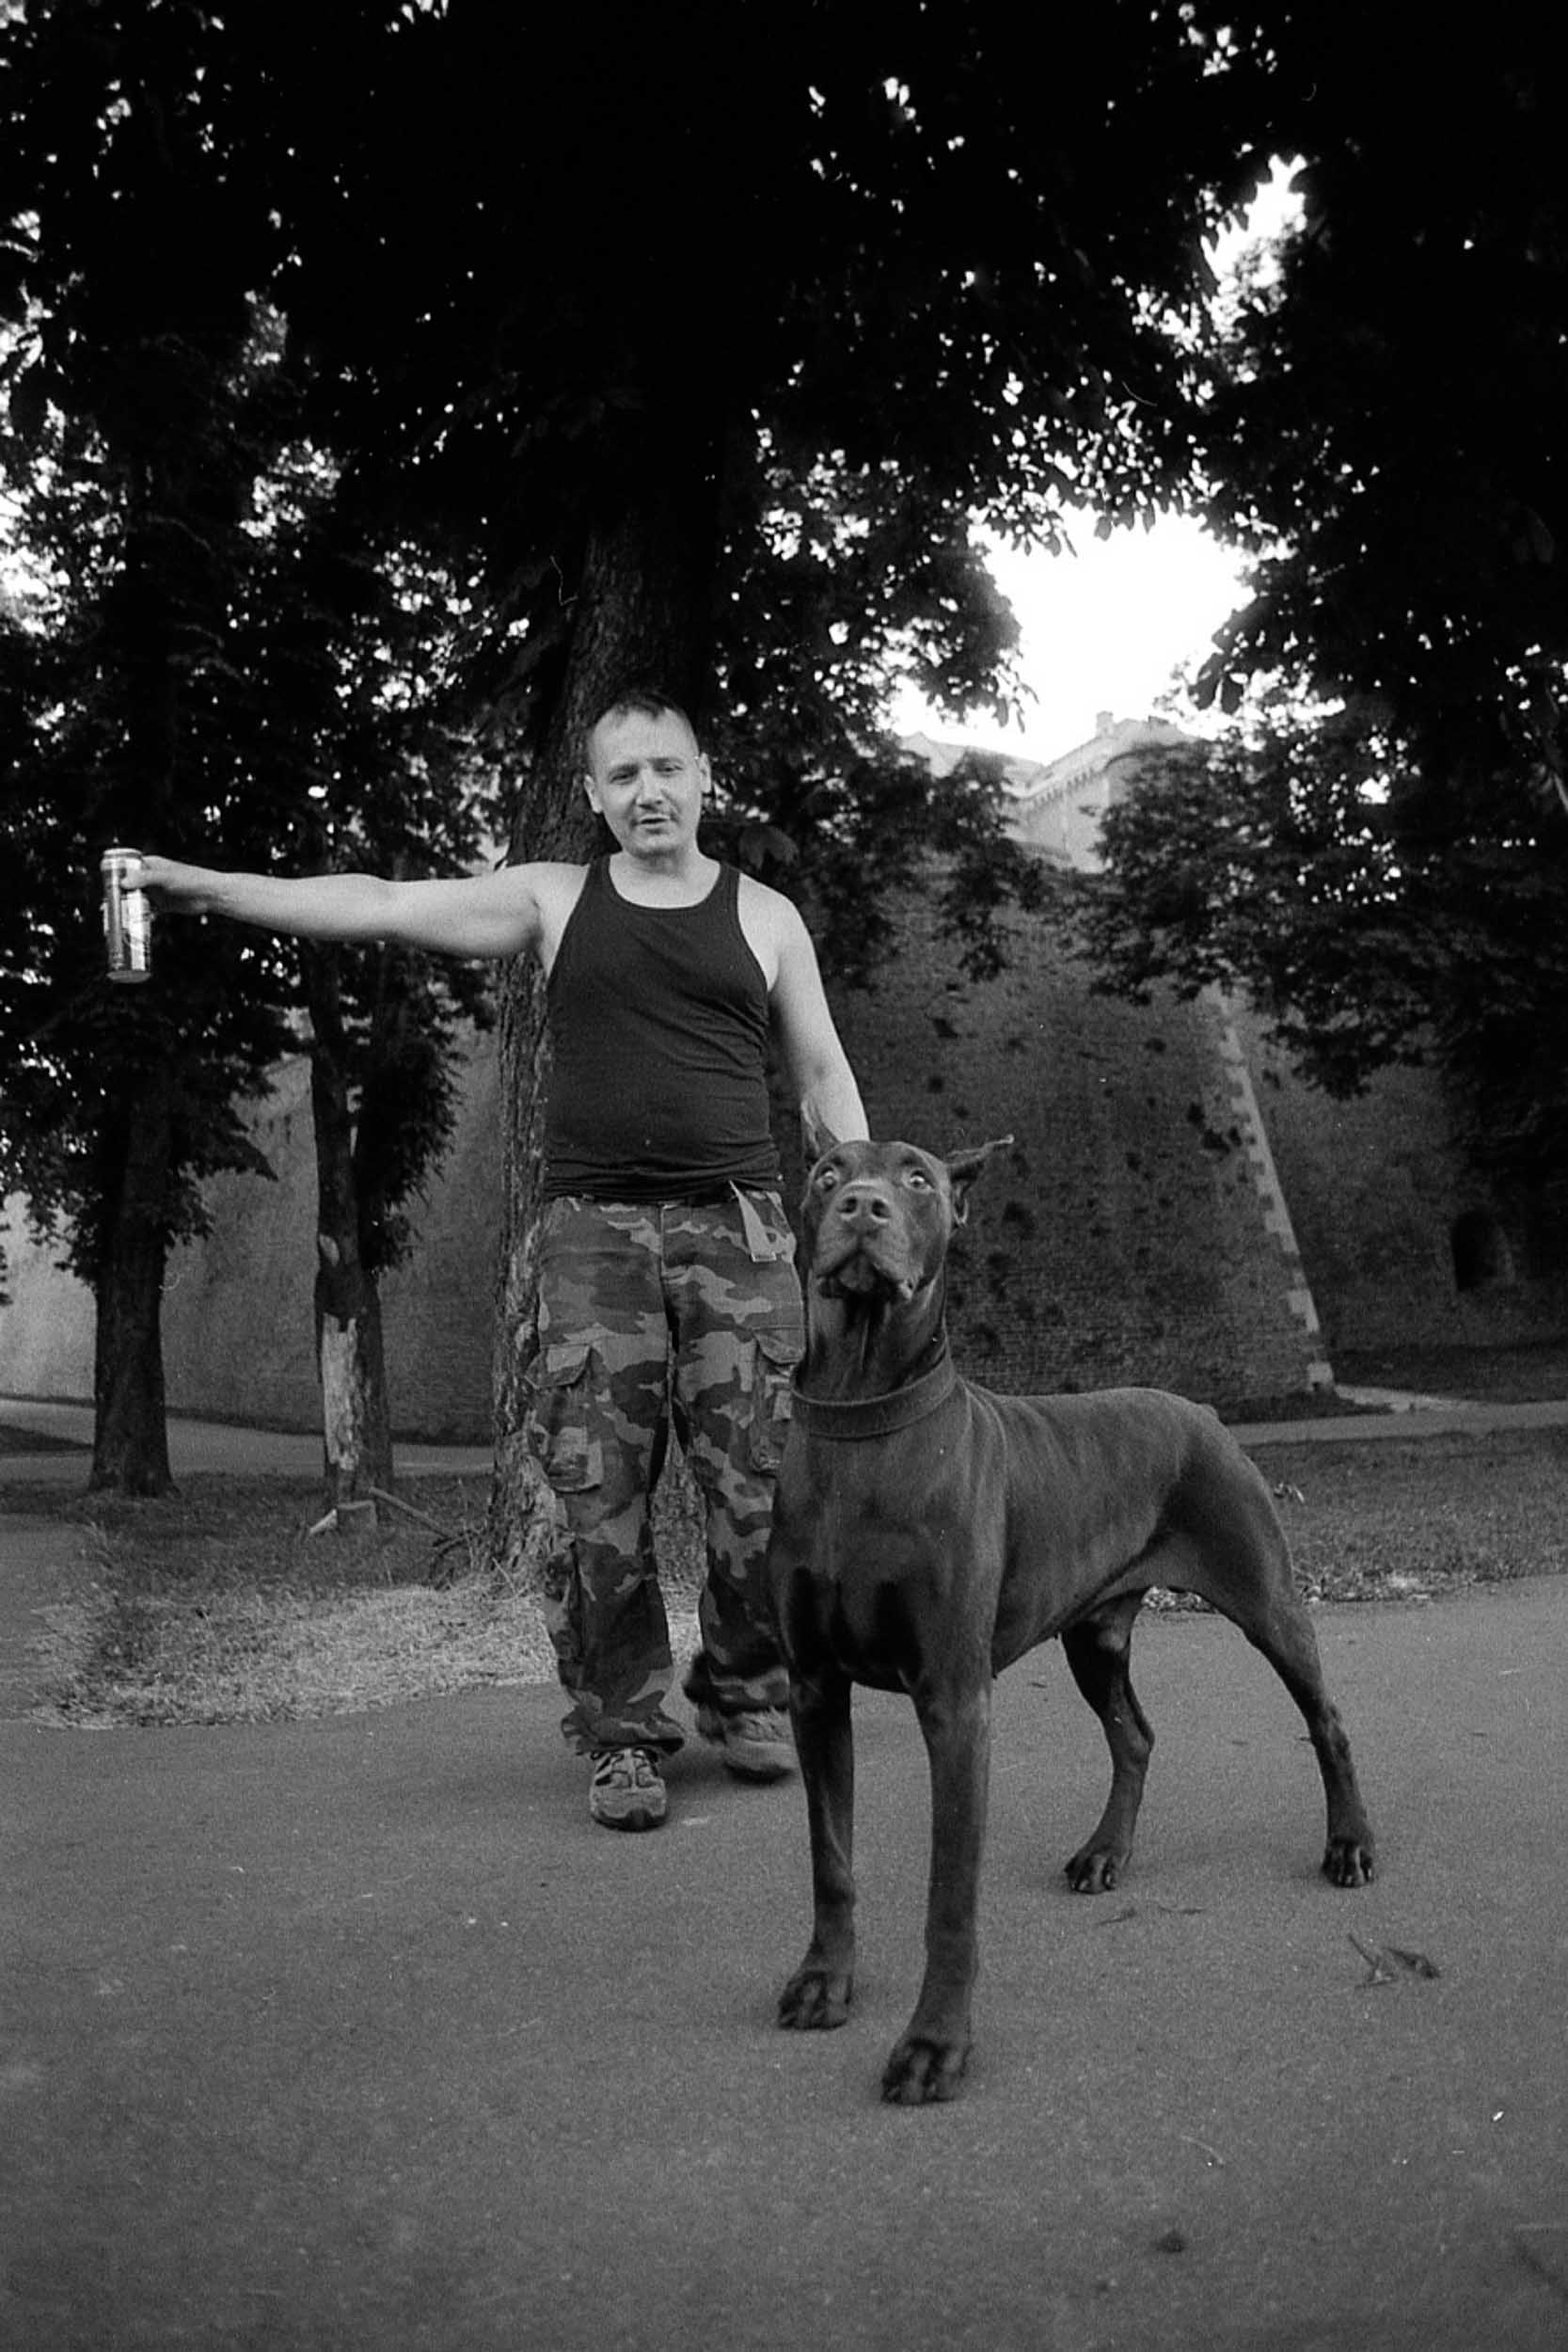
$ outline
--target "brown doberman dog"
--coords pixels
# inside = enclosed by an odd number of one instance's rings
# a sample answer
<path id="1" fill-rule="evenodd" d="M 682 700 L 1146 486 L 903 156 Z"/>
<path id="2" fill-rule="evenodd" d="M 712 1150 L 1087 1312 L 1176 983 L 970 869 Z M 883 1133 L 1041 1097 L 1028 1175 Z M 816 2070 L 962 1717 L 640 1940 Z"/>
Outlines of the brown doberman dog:
<path id="1" fill-rule="evenodd" d="M 1266 1482 L 1211 1410 L 1163 1391 L 1131 1389 L 1039 1398 L 995 1395 L 958 1377 L 948 1349 L 944 1267 L 950 1234 L 994 1142 L 944 1162 L 905 1142 L 828 1142 L 807 1179 L 803 1208 L 809 1332 L 777 1489 L 768 1566 L 769 1592 L 789 1669 L 792 1715 L 810 1815 L 815 1933 L 780 2002 L 779 2023 L 793 2029 L 841 2026 L 851 1996 L 853 1945 L 851 1686 L 907 1691 L 914 1702 L 928 1754 L 933 1820 L 925 1978 L 913 2016 L 885 2065 L 883 2097 L 908 2105 L 953 2097 L 968 2058 L 979 1874 L 988 1797 L 991 1679 L 1039 1642 L 1060 1636 L 1076 1683 L 1105 1729 L 1114 1774 L 1102 1820 L 1065 1867 L 1072 1888 L 1086 1893 L 1114 1887 L 1128 1863 L 1153 1737 L 1128 1677 L 1131 1629 L 1146 1591 L 1155 1585 L 1195 1593 L 1231 1619 L 1273 1664 L 1303 1714 L 1327 1794 L 1326 1875 L 1338 1887 L 1357 1887 L 1373 1876 L 1373 1845 L 1346 1737 L 1324 1688 L 1318 1649 Z"/>

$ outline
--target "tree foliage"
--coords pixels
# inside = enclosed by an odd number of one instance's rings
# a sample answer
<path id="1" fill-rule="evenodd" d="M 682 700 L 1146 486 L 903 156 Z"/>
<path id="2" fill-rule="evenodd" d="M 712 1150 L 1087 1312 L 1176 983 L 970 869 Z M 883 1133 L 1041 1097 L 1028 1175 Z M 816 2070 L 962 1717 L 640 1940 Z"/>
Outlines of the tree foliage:
<path id="1" fill-rule="evenodd" d="M 284 451 L 267 480 L 251 579 L 235 586 L 226 649 L 235 744 L 222 782 L 236 802 L 261 788 L 275 820 L 265 862 L 288 872 L 370 870 L 405 878 L 480 866 L 492 852 L 485 823 L 496 812 L 495 777 L 456 710 L 452 668 L 463 584 L 408 547 L 372 538 L 338 506 L 332 472 L 306 444 Z M 465 1025 L 492 1017 L 488 977 L 478 968 L 382 944 L 362 948 L 252 939 L 249 947 L 317 1047 L 330 1050 L 353 1099 L 353 1184 L 360 1261 L 372 1278 L 402 1263 L 412 1242 L 407 1206 L 438 1163 L 455 1120 L 457 1046 Z"/>
<path id="2" fill-rule="evenodd" d="M 900 651 L 921 683 L 970 702 L 993 680 L 995 644 L 966 653 L 963 624 L 974 612 L 974 519 L 1048 540 L 1069 496 L 1132 514 L 1185 479 L 1193 449 L 1189 355 L 1166 315 L 1195 307 L 1206 284 L 1200 231 L 1255 186 L 1267 163 L 1247 119 L 1265 66 L 1246 59 L 1217 8 L 1117 5 L 1094 11 L 1042 87 L 1035 29 L 1010 7 L 874 5 L 825 18 L 818 7 L 695 7 L 664 15 L 607 4 L 528 20 L 492 0 L 460 0 L 442 11 L 357 7 L 352 35 L 289 79 L 287 8 L 264 75 L 279 98 L 280 205 L 293 242 L 278 287 L 294 336 L 317 363 L 324 437 L 350 453 L 356 481 L 482 548 L 497 596 L 486 647 L 496 685 L 519 690 L 563 653 L 591 535 L 645 497 L 651 464 L 675 475 L 711 649 L 740 636 L 765 690 L 781 648 L 794 703 L 849 670 L 819 626 L 844 617 L 826 575 L 851 582 L 868 655 Z M 742 654 L 722 685 L 753 712 Z M 707 647 L 695 666 L 705 704 L 719 684 Z M 748 594 L 770 551 L 780 559 L 764 598 Z"/>
<path id="3" fill-rule="evenodd" d="M 203 1182 L 225 1168 L 264 1171 L 240 1115 L 282 1052 L 299 1044 L 301 1006 L 330 1017 L 334 1068 L 354 1110 L 356 1259 L 372 1278 L 405 1243 L 405 1207 L 451 1124 L 450 1036 L 475 993 L 459 975 L 345 955 L 330 976 L 252 934 L 162 924 L 150 987 L 106 987 L 97 910 L 98 852 L 115 839 L 226 866 L 464 859 L 477 847 L 457 747 L 431 723 L 451 588 L 363 517 L 337 512 L 332 468 L 309 448 L 263 280 L 278 258 L 262 190 L 240 193 L 242 94 L 210 71 L 214 21 L 204 9 L 38 8 L 8 28 L 7 140 L 0 142 L 9 424 L 2 451 L 36 587 L 8 608 L 0 636 L 0 691 L 10 722 L 0 813 L 18 888 L 8 897 L 0 973 L 0 1035 L 7 1059 L 0 1172 L 98 1296 L 96 1483 L 155 1489 L 166 1482 L 157 1301 L 168 1246 L 204 1229 Z"/>
<path id="4" fill-rule="evenodd" d="M 49 414 L 91 420 L 120 464 L 229 449 L 223 393 L 262 294 L 287 326 L 286 379 L 306 405 L 304 431 L 339 464 L 342 507 L 482 564 L 489 595 L 473 606 L 469 673 L 491 708 L 524 709 L 541 745 L 585 611 L 590 551 L 666 483 L 656 557 L 684 575 L 666 664 L 697 702 L 773 740 L 773 763 L 866 755 L 890 674 L 901 669 L 954 708 L 1008 692 L 1010 626 L 974 550 L 974 520 L 1051 542 L 1068 497 L 1132 515 L 1184 482 L 1193 453 L 1192 350 L 1168 326 L 1205 294 L 1201 236 L 1262 174 L 1269 53 L 1258 24 L 1214 7 L 1128 1 L 1095 12 L 1041 93 L 1032 28 L 1002 6 L 869 7 L 828 23 L 817 7 L 695 7 L 660 17 L 614 4 L 525 20 L 499 0 L 344 0 L 328 42 L 298 2 L 219 13 L 198 0 L 40 0 L 8 28 L 8 308 L 24 326 L 9 384 L 13 423 L 29 437 Z"/>
<path id="5" fill-rule="evenodd" d="M 171 1150 L 153 1216 L 166 1242 L 201 1229 L 200 1183 L 213 1172 L 256 1164 L 234 1108 L 289 1041 L 278 1004 L 248 982 L 239 943 L 226 941 L 216 954 L 176 933 L 159 934 L 157 988 L 117 990 L 106 986 L 99 905 L 98 854 L 111 842 L 157 836 L 194 841 L 205 778 L 233 758 L 230 715 L 207 674 L 228 617 L 228 586 L 245 551 L 236 515 L 195 539 L 188 508 L 174 509 L 141 469 L 128 481 L 99 434 L 49 420 L 7 453 L 25 490 L 26 549 L 49 580 L 43 595 L 10 612 L 0 633 L 0 680 L 8 723 L 0 806 L 11 882 L 0 918 L 0 1034 L 6 1060 L 0 1173 L 46 1231 L 66 1218 L 69 1263 L 89 1283 L 103 1272 L 118 1140 L 135 1102 L 162 1096 L 171 1123 Z M 230 849 L 261 851 L 270 809 L 260 792 L 231 809 Z"/>
<path id="6" fill-rule="evenodd" d="M 1203 685 L 1234 707 L 1249 677 L 1275 675 L 1295 691 L 1356 701 L 1407 746 L 1413 765 L 1405 824 L 1464 835 L 1488 800 L 1512 822 L 1511 780 L 1524 773 L 1546 789 L 1568 773 L 1564 684 L 1568 652 L 1568 177 L 1560 131 L 1563 84 L 1556 30 L 1547 12 L 1503 0 L 1463 43 L 1430 43 L 1414 80 L 1408 24 L 1395 12 L 1358 12 L 1351 43 L 1339 9 L 1279 12 L 1280 135 L 1301 159 L 1302 227 L 1286 242 L 1278 273 L 1255 284 L 1220 352 L 1203 451 L 1213 521 L 1254 557 L 1251 601 L 1228 625 Z"/>
<path id="7" fill-rule="evenodd" d="M 878 892 L 908 877 L 921 829 L 955 850 L 956 910 L 983 962 L 1010 872 L 992 788 L 974 777 L 939 795 L 876 740 L 879 699 L 900 670 L 950 707 L 1008 697 L 1010 625 L 974 552 L 975 522 L 1050 544 L 1069 499 L 1126 518 L 1182 491 L 1198 448 L 1203 234 L 1259 182 L 1274 136 L 1275 12 L 1196 0 L 1114 0 L 1085 15 L 1042 81 L 1034 22 L 994 0 L 823 10 L 816 0 L 520 12 L 507 0 L 363 0 L 219 9 L 198 0 L 35 0 L 8 24 L 0 119 L 1 306 L 17 336 L 6 374 L 17 444 L 75 436 L 111 533 L 102 587 L 76 611 L 105 648 L 94 739 L 69 746 L 91 803 L 51 855 L 59 876 L 106 832 L 240 865 L 303 849 L 326 810 L 261 738 L 330 739 L 308 671 L 283 689 L 287 723 L 254 709 L 230 656 L 258 559 L 244 545 L 260 489 L 296 443 L 330 467 L 332 513 L 314 551 L 409 548 L 465 591 L 456 613 L 465 678 L 511 771 L 513 854 L 581 853 L 580 730 L 621 668 L 656 669 L 721 733 L 733 817 L 752 842 L 787 842 L 834 939 L 874 938 Z M 141 1139 L 100 1178 L 113 1202 L 132 1164 L 200 1172 L 177 1124 L 180 1098 L 206 1088 L 214 1115 L 265 1057 L 285 992 L 271 950 L 206 941 L 175 951 L 164 1037 L 149 1020 L 161 1088 L 119 1096 Z M 515 1216 L 527 1231 L 538 1007 L 520 977 L 505 993 Z M 310 610 L 310 568 L 268 574 L 270 648 Z M 203 730 L 262 753 L 261 785 L 244 790 Z M 166 1202 L 141 1210 L 143 1271 L 172 1228 Z M 527 1256 L 508 1239 L 510 1320 L 522 1314 Z M 276 318 L 281 338 L 261 365 L 258 326 Z M 60 705 L 34 693 L 35 738 Z"/>
<path id="8" fill-rule="evenodd" d="M 1564 787 L 1568 696 L 1568 174 L 1560 131 L 1562 82 L 1554 28 L 1542 11 L 1504 0 L 1465 43 L 1424 51 L 1414 80 L 1408 24 L 1391 12 L 1326 10 L 1277 9 L 1275 137 L 1299 163 L 1302 223 L 1210 333 L 1200 464 L 1211 521 L 1249 555 L 1250 599 L 1221 633 L 1197 691 L 1242 718 L 1219 748 L 1162 763 L 1107 822 L 1108 874 L 1091 895 L 1085 930 L 1105 983 L 1136 992 L 1158 978 L 1246 986 L 1309 1075 L 1344 1093 L 1390 1062 L 1427 1058 L 1443 1072 L 1462 1130 L 1482 1165 L 1546 1199 L 1568 1194 L 1568 796 Z"/>
<path id="9" fill-rule="evenodd" d="M 9 1048 L 0 1152 L 5 1189 L 24 1192 L 35 1229 L 58 1235 L 71 1268 L 103 1293 L 115 1273 L 132 1126 L 159 1112 L 158 1182 L 141 1203 L 152 1264 L 175 1240 L 205 1231 L 204 1182 L 224 1168 L 268 1174 L 240 1115 L 283 1053 L 304 1045 L 329 1063 L 344 1097 L 343 1169 L 331 1185 L 346 1207 L 354 1263 L 372 1281 L 407 1251 L 409 1203 L 439 1156 L 453 1120 L 457 1025 L 486 1010 L 483 981 L 474 971 L 385 949 L 311 954 L 220 926 L 156 925 L 153 982 L 133 993 L 106 985 L 97 904 L 97 853 L 112 835 L 160 841 L 205 863 L 420 871 L 472 861 L 480 854 L 474 754 L 463 734 L 438 717 L 449 582 L 416 569 L 411 554 L 345 539 L 320 461 L 274 442 L 246 514 L 222 545 L 202 550 L 214 581 L 203 643 L 185 659 L 166 644 L 164 759 L 140 804 L 164 811 L 136 822 L 134 780 L 110 815 L 116 737 L 131 695 L 125 580 L 139 519 L 136 500 L 103 468 L 87 572 L 56 567 L 41 611 L 17 611 L 0 638 L 0 683 L 13 722 L 0 812 L 22 882 L 8 901 L 6 951 L 0 961 L 0 1025 Z M 45 433 L 33 445 L 35 527 L 65 498 L 85 505 L 93 478 Z M 169 573 L 155 548 L 145 560 L 164 589 Z M 53 560 L 45 529 L 32 543 L 40 565 Z"/>
<path id="10" fill-rule="evenodd" d="M 1568 830 L 1521 775 L 1496 791 L 1468 831 L 1413 836 L 1402 804 L 1419 786 L 1413 750 L 1355 707 L 1311 719 L 1276 713 L 1215 747 L 1195 746 L 1153 760 L 1104 823 L 1105 875 L 1087 883 L 1078 901 L 1079 940 L 1106 987 L 1139 998 L 1163 978 L 1188 995 L 1210 984 L 1247 991 L 1307 1076 L 1339 1096 L 1354 1093 L 1389 1064 L 1433 1062 L 1449 1078 L 1465 1140 L 1494 1176 L 1544 1197 L 1568 1198 Z"/>

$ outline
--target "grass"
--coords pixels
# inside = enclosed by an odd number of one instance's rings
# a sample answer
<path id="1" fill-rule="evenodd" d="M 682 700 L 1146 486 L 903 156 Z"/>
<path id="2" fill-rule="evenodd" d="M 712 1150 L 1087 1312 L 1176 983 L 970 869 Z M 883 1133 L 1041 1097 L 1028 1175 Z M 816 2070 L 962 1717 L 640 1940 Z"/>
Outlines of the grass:
<path id="1" fill-rule="evenodd" d="M 554 1665 L 535 1590 L 511 1586 L 487 1569 L 483 1543 L 486 1480 L 411 1479 L 399 1490 L 406 1502 L 447 1532 L 444 1541 L 402 1515 L 371 1544 L 306 1533 L 320 1510 L 315 1481 L 192 1477 L 181 1497 L 136 1504 L 55 1487 L 27 1489 L 24 1508 L 80 1528 L 82 1566 L 76 1593 L 48 1612 L 39 1708 L 49 1720 L 84 1728 L 213 1724 L 362 1710 L 458 1690 L 553 1680 Z M 1259 1446 L 1255 1455 L 1275 1493 L 1311 1603 L 1428 1603 L 1465 1586 L 1562 1571 L 1568 1565 L 1568 1430 L 1547 1430 Z M 701 1561 L 701 1532 L 688 1489 L 667 1480 L 655 1513 L 677 1654 L 690 1653 Z"/>
<path id="2" fill-rule="evenodd" d="M 49 1720 L 85 1729 L 247 1722 L 368 1709 L 459 1690 L 552 1681 L 555 1667 L 537 1592 L 490 1572 L 484 1554 L 486 1478 L 403 1480 L 398 1498 L 443 1534 L 398 1512 L 366 1543 L 309 1532 L 321 1513 L 320 1481 L 208 1474 L 189 1477 L 179 1495 L 142 1502 L 33 1485 L 20 1500 L 27 1511 L 80 1529 L 80 1571 L 72 1593 L 43 1613 L 39 1711 Z M 657 1506 L 667 1599 L 677 1652 L 692 1650 L 700 1539 L 688 1498 L 671 1486 Z"/>
<path id="3" fill-rule="evenodd" d="M 1553 1428 L 1347 1442 L 1259 1446 L 1254 1456 L 1272 1486 L 1291 1545 L 1299 1582 L 1310 1601 L 1429 1600 L 1465 1586 L 1564 1571 L 1568 1566 L 1568 1430 Z"/>
<path id="4" fill-rule="evenodd" d="M 1342 1386 L 1397 1389 L 1418 1393 L 1497 1404 L 1513 1404 L 1561 1399 L 1568 1391 L 1568 1343 L 1559 1337 L 1502 1345 L 1401 1345 L 1394 1349 L 1334 1352 L 1336 1378 Z"/>

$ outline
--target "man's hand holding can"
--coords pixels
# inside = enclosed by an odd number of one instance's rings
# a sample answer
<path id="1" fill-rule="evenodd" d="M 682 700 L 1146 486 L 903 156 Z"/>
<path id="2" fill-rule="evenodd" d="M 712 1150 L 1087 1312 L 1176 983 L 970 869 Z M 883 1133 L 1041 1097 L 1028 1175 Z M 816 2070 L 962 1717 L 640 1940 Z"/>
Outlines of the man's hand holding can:
<path id="1" fill-rule="evenodd" d="M 109 978 L 116 983 L 132 984 L 148 980 L 151 972 L 151 909 L 143 883 L 144 862 L 139 851 L 120 845 L 106 849 L 101 860 L 103 930 Z"/>

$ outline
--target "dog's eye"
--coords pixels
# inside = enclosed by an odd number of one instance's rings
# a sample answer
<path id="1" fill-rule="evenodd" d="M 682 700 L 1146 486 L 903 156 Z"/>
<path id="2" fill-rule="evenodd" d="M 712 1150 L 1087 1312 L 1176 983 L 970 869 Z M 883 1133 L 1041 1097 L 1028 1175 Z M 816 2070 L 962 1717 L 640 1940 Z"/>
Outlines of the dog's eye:
<path id="1" fill-rule="evenodd" d="M 815 1181 L 815 1188 L 821 1191 L 826 1191 L 836 1187 L 840 1181 L 840 1172 L 835 1167 L 828 1167 L 819 1171 Z"/>
<path id="2" fill-rule="evenodd" d="M 903 1181 L 908 1186 L 918 1189 L 932 1189 L 931 1181 L 923 1169 L 912 1166 L 905 1170 Z"/>

